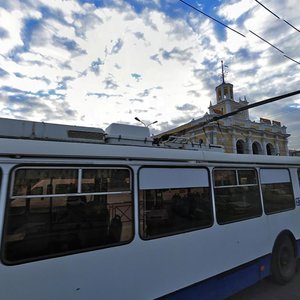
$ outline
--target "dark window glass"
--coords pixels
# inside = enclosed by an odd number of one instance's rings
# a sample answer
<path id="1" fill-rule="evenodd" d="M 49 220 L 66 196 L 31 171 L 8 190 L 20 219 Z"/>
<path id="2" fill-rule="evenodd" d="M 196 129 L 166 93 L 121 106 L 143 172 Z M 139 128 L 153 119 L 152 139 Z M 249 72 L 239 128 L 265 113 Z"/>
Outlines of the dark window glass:
<path id="1" fill-rule="evenodd" d="M 238 170 L 238 179 L 239 185 L 246 185 L 253 184 L 257 184 L 257 179 L 256 175 L 255 170 Z"/>
<path id="2" fill-rule="evenodd" d="M 265 213 L 270 214 L 282 211 L 293 209 L 295 208 L 295 204 L 291 182 L 288 182 L 284 183 L 278 183 L 262 184 L 262 192 L 263 196 Z"/>
<path id="3" fill-rule="evenodd" d="M 39 195 L 60 194 L 77 193 L 78 177 L 78 170 L 74 169 L 18 169 L 15 174 L 13 190 L 13 196 Z"/>
<path id="4" fill-rule="evenodd" d="M 186 188 L 172 189 L 142 190 L 140 193 L 140 230 L 142 238 L 146 239 L 155 237 L 168 235 L 185 231 L 203 228 L 212 225 L 213 221 L 210 193 L 210 189 L 206 186 L 201 188 Z"/>
<path id="5" fill-rule="evenodd" d="M 4 261 L 10 264 L 35 259 L 40 259 L 47 256 L 61 255 L 69 252 L 73 252 L 102 247 L 106 247 L 127 242 L 131 240 L 133 236 L 133 204 L 131 192 L 124 192 L 96 195 L 97 194 L 82 195 L 78 194 L 74 195 L 62 195 L 32 196 L 25 192 L 23 197 L 19 196 L 10 198 L 7 212 L 4 236 Z M 19 186 L 19 169 L 16 172 L 15 184 Z M 54 172 L 65 174 L 65 170 L 61 169 Z M 125 170 L 129 179 L 129 170 L 120 169 L 122 174 Z M 109 175 L 115 174 L 119 174 L 117 168 L 115 172 L 108 172 Z M 44 176 L 42 180 L 51 181 Z M 15 189 L 20 194 L 21 188 Z M 40 174 L 45 175 L 40 169 Z M 42 181 L 34 179 L 38 183 Z M 20 169 L 24 173 L 25 169 Z M 72 180 L 68 185 L 72 185 Z M 65 190 L 70 190 L 67 186 Z M 79 170 L 71 170 L 77 172 Z M 106 178 L 103 174 L 102 178 Z"/>
<path id="6" fill-rule="evenodd" d="M 236 144 L 237 153 L 240 154 L 246 153 L 245 152 L 245 145 L 244 141 L 240 140 L 238 140 Z"/>
<path id="7" fill-rule="evenodd" d="M 234 222 L 259 216 L 263 213 L 262 212 L 260 197 L 258 186 L 239 186 L 235 187 L 218 188 L 215 190 L 216 212 L 217 216 L 217 220 L 219 224 Z"/>
<path id="8" fill-rule="evenodd" d="M 236 171 L 234 170 L 214 170 L 214 185 L 217 186 L 232 186 L 237 184 L 236 175 Z"/>
<path id="9" fill-rule="evenodd" d="M 126 169 L 86 169 L 82 171 L 82 193 L 108 192 L 113 192 L 130 191 L 130 172 Z"/>
<path id="10" fill-rule="evenodd" d="M 262 213 L 262 209 L 259 188 L 257 181 L 256 170 L 243 169 L 227 170 L 216 169 L 213 173 L 215 185 L 214 191 L 215 195 L 215 200 L 217 220 L 219 224 L 224 224 L 243 220 L 260 216 Z"/>

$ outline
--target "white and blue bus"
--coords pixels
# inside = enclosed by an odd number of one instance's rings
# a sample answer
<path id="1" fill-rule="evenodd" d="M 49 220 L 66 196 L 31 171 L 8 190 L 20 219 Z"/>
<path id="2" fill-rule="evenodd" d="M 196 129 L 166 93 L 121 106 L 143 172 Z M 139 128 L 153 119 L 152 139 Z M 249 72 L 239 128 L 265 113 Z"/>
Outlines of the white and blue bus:
<path id="1" fill-rule="evenodd" d="M 0 275 L 0 299 L 10 300 L 25 299 L 61 300 L 78 299 L 223 299 L 269 275 L 282 285 L 292 279 L 296 269 L 296 260 L 300 253 L 300 158 L 256 155 L 226 154 L 219 151 L 203 150 L 203 145 L 193 145 L 188 149 L 175 149 L 162 145 L 153 145 L 145 127 L 112 124 L 106 132 L 96 129 L 2 119 L 1 123 L 0 152 L 0 171 L 1 181 L 0 204 L 1 250 Z"/>

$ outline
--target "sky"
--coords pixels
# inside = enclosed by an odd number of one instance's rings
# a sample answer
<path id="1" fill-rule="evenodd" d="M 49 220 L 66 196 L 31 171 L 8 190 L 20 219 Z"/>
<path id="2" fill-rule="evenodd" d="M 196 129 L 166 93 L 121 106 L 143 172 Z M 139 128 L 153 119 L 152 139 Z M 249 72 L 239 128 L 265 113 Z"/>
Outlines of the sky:
<path id="1" fill-rule="evenodd" d="M 178 0 L 0 0 L 0 117 L 105 128 L 113 122 L 137 125 L 136 116 L 147 125 L 157 120 L 150 128 L 154 135 L 203 116 L 208 110 L 210 103 L 216 104 L 215 87 L 221 83 L 221 60 L 227 65 L 225 81 L 234 84 L 234 99 L 245 98 L 252 103 L 300 89 L 300 10 L 298 0 L 264 0 L 258 1 L 275 14 L 272 14 L 255 0 L 184 0 L 189 4 L 239 32 L 239 34 L 210 19 L 189 6 Z M 279 121 L 288 128 L 290 149 L 300 149 L 300 95 L 250 110 L 250 120 L 257 121 L 262 117 Z"/>

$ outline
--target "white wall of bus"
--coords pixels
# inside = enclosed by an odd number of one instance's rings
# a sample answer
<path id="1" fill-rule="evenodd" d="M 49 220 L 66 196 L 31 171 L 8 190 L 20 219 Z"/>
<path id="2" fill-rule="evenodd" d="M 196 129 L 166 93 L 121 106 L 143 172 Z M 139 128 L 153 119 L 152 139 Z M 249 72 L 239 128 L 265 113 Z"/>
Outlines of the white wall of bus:
<path id="1" fill-rule="evenodd" d="M 215 167 L 250 168 L 256 168 L 259 175 L 259 168 L 287 168 L 281 165 L 230 164 L 220 163 L 197 163 L 145 162 L 105 160 L 15 159 L 1 159 L 2 180 L 1 185 L 0 216 L 1 233 L 7 199 L 9 171 L 17 165 L 63 165 L 85 166 L 117 165 L 129 166 L 133 169 L 134 195 L 135 236 L 132 242 L 126 245 L 75 254 L 11 267 L 0 264 L 1 284 L 0 295 L 2 299 L 17 299 L 21 296 L 38 297 L 43 290 L 44 299 L 64 299 L 73 298 L 77 295 L 78 299 L 92 299 L 95 293 L 114 299 L 135 297 L 141 299 L 155 298 L 205 279 L 262 256 L 271 252 L 276 237 L 282 230 L 287 229 L 294 234 L 296 239 L 300 239 L 300 209 L 298 205 L 294 210 L 268 215 L 252 219 L 221 225 L 216 222 L 212 174 L 211 170 Z M 214 213 L 214 223 L 212 227 L 170 236 L 145 241 L 139 238 L 137 172 L 143 166 L 200 167 L 208 167 L 210 171 L 211 190 Z M 297 166 L 289 167 L 292 180 L 295 199 L 300 197 L 300 191 L 297 173 Z M 118 288 L 110 281 L 118 282 Z M 43 280 L 36 284 L 42 274 Z M 65 271 L 60 273 L 63 264 Z M 53 289 L 55 285 L 62 288 Z M 17 281 L 20 286 L 13 284 Z M 107 271 L 113 273 L 108 276 Z"/>

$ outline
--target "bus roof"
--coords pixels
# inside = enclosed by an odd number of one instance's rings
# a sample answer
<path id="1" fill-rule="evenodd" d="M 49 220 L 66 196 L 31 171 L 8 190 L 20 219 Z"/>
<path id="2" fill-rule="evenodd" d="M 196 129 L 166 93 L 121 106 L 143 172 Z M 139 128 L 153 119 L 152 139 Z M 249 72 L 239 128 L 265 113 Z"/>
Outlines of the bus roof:
<path id="1" fill-rule="evenodd" d="M 10 139 L 0 138 L 0 156 L 13 157 L 36 157 L 59 158 L 71 158 L 86 159 L 90 158 L 126 160 L 169 161 L 198 162 L 242 163 L 255 164 L 278 164 L 295 165 L 300 164 L 300 157 L 280 156 L 274 156 L 246 154 L 232 154 L 210 151 L 174 149 L 161 147 L 148 147 L 128 145 L 95 144 L 85 143 L 72 143 L 52 141 L 29 140 L 17 139 Z"/>
<path id="2" fill-rule="evenodd" d="M 135 126 L 120 124 L 112 124 L 104 131 L 98 128 L 84 127 L 17 120 L 5 119 L 0 119 L 0 156 L 5 157 L 36 157 L 59 158 L 83 158 L 119 159 L 162 161 L 180 161 L 211 162 L 265 164 L 284 164 L 293 165 L 300 164 L 300 157 L 256 155 L 248 154 L 231 154 L 223 153 L 223 149 L 221 146 L 211 145 L 206 146 L 199 144 L 188 143 L 184 140 L 176 140 L 176 138 L 163 144 L 155 143 L 150 135 L 149 129 L 145 127 Z"/>

